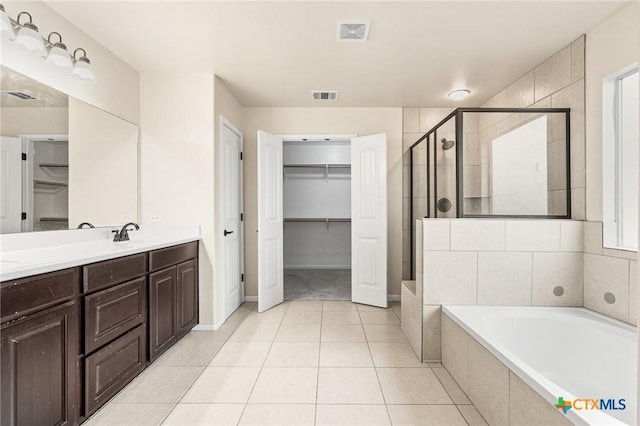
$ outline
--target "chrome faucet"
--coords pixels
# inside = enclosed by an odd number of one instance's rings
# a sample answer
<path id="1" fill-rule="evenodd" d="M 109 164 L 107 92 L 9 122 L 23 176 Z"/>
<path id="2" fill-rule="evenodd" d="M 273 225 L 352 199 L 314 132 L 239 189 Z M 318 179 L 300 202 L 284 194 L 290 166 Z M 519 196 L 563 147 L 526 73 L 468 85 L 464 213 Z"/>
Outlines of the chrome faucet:
<path id="1" fill-rule="evenodd" d="M 83 222 L 78 225 L 77 229 L 83 229 L 83 228 L 86 224 L 88 228 L 94 228 L 96 227 L 92 224 L 88 222 Z"/>
<path id="2" fill-rule="evenodd" d="M 139 230 L 139 226 L 135 223 L 132 222 L 125 224 L 120 231 L 115 230 L 111 231 L 115 233 L 113 241 L 115 242 L 128 241 L 130 240 L 128 232 L 128 229 L 129 225 L 133 225 L 135 228 L 135 230 Z"/>

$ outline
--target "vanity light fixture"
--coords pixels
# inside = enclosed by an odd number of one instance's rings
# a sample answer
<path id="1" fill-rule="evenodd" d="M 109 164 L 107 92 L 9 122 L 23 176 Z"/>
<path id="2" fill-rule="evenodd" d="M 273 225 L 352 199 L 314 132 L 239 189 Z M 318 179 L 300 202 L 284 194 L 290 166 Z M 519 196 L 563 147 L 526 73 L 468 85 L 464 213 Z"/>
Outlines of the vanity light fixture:
<path id="1" fill-rule="evenodd" d="M 66 69 L 70 69 L 73 65 L 71 58 L 66 46 L 62 41 L 62 36 L 57 32 L 51 32 L 47 39 L 48 43 L 51 44 L 50 50 L 46 60 L 58 66 Z M 57 35 L 59 39 L 59 42 L 52 43 L 51 39 L 52 35 Z"/>
<path id="2" fill-rule="evenodd" d="M 10 18 L 6 12 L 2 4 L 0 4 L 0 32 L 3 36 L 7 36 L 9 40 L 15 40 L 15 34 L 14 30 L 13 25 Z"/>
<path id="3" fill-rule="evenodd" d="M 17 22 L 20 28 L 19 29 L 16 37 L 15 42 L 30 50 L 34 51 L 41 56 L 46 56 L 47 52 L 42 38 L 39 33 L 38 28 L 35 24 L 33 24 L 31 15 L 27 12 L 20 12 L 17 18 Z M 28 22 L 20 23 L 20 19 L 23 15 L 28 17 Z"/>
<path id="4" fill-rule="evenodd" d="M 5 11 L 4 6 L 0 3 L 0 30 L 2 36 L 14 41 L 27 49 L 35 52 L 41 56 L 46 57 L 46 61 L 65 69 L 70 70 L 71 74 L 81 79 L 88 81 L 95 81 L 95 74 L 84 48 L 76 48 L 72 57 L 66 45 L 63 43 L 61 34 L 55 31 L 50 33 L 46 39 L 41 37 L 37 27 L 33 22 L 31 14 L 25 11 L 20 12 L 15 20 L 10 17 Z M 58 37 L 58 41 L 51 41 L 54 35 Z M 81 52 L 80 56 L 77 52 Z"/>
<path id="5" fill-rule="evenodd" d="M 74 52 L 73 56 L 75 64 L 71 74 L 76 76 L 84 80 L 95 81 L 95 76 L 91 66 L 90 61 L 86 56 L 86 51 L 82 48 L 77 48 Z M 82 56 L 77 57 L 77 53 L 82 50 Z"/>
<path id="6" fill-rule="evenodd" d="M 460 90 L 455 90 L 449 93 L 448 96 L 451 99 L 455 101 L 459 101 L 465 99 L 470 93 L 470 91 L 466 89 L 458 89 Z"/>

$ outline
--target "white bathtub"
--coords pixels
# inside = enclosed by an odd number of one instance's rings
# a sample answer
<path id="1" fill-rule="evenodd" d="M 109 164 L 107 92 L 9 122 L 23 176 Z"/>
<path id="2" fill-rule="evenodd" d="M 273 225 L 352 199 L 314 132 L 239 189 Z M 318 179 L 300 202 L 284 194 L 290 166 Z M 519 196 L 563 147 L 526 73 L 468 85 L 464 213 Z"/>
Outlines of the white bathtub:
<path id="1" fill-rule="evenodd" d="M 606 425 L 637 424 L 637 337 L 636 328 L 583 308 L 543 307 L 457 306 L 443 306 L 443 312 L 539 394 L 550 404 L 555 404 L 561 395 L 565 401 L 583 398 L 594 399 L 625 399 L 627 409 L 618 411 L 608 410 L 568 410 L 567 417 L 573 424 Z"/>

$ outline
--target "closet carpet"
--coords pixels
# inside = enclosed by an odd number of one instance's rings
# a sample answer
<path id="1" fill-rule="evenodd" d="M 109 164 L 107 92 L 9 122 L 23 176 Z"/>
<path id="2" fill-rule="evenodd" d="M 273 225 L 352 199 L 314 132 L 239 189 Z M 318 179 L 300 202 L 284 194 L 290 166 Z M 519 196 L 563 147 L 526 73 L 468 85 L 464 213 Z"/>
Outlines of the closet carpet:
<path id="1" fill-rule="evenodd" d="M 284 269 L 284 300 L 351 300 L 351 269 Z"/>

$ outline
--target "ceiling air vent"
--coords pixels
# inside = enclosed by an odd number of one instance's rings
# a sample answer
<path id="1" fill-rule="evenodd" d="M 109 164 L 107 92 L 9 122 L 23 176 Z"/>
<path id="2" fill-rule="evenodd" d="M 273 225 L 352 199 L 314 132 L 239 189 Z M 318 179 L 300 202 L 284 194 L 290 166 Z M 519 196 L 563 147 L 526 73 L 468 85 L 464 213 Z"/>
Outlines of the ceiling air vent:
<path id="1" fill-rule="evenodd" d="M 4 95 L 10 96 L 23 100 L 35 100 L 36 98 L 29 93 L 25 91 L 2 91 L 1 93 Z"/>
<path id="2" fill-rule="evenodd" d="M 344 20 L 338 22 L 337 37 L 337 41 L 348 42 L 366 42 L 368 38 L 370 27 L 370 21 L 362 20 Z"/>
<path id="3" fill-rule="evenodd" d="M 338 91 L 312 91 L 312 99 L 315 100 L 337 100 L 338 96 Z"/>

